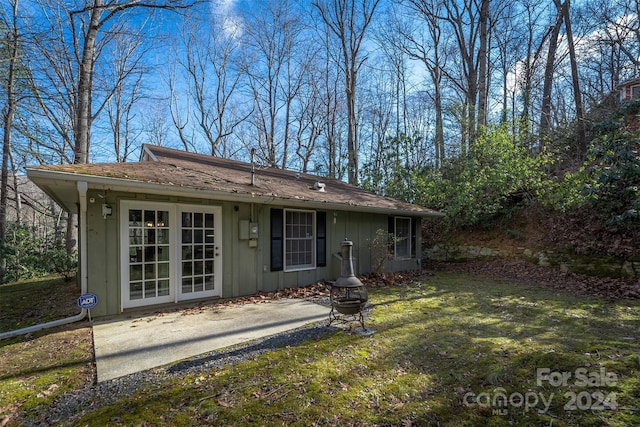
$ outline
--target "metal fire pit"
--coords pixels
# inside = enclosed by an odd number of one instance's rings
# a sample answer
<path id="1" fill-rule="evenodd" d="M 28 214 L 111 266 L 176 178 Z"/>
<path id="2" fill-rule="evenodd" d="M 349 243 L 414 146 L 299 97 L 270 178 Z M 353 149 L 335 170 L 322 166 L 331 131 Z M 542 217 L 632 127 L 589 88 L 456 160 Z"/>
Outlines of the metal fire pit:
<path id="1" fill-rule="evenodd" d="M 341 245 L 341 253 L 342 257 L 341 266 L 341 276 L 331 286 L 330 298 L 331 304 L 331 308 L 329 324 L 335 321 L 340 321 L 346 323 L 353 321 L 358 321 L 362 326 L 363 330 L 367 331 L 364 322 L 363 310 L 368 301 L 368 293 L 366 288 L 353 272 L 352 252 L 353 242 L 344 240 Z"/>

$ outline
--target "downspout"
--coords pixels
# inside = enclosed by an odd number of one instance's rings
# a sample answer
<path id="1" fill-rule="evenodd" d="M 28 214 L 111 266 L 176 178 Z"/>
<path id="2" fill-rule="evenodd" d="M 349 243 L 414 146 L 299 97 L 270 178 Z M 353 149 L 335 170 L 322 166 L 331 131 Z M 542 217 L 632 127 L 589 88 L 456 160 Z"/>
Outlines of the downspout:
<path id="1" fill-rule="evenodd" d="M 87 222 L 86 218 L 87 208 L 87 197 L 88 183 L 85 181 L 78 181 L 77 186 L 79 197 L 79 238 L 80 242 L 79 257 L 80 266 L 79 271 L 81 275 L 81 294 L 87 293 L 87 282 L 87 244 L 86 240 Z M 45 329 L 64 325 L 82 320 L 87 316 L 87 309 L 81 309 L 80 313 L 74 316 L 40 324 L 35 325 L 28 327 L 11 331 L 0 333 L 0 340 L 11 338 Z"/>

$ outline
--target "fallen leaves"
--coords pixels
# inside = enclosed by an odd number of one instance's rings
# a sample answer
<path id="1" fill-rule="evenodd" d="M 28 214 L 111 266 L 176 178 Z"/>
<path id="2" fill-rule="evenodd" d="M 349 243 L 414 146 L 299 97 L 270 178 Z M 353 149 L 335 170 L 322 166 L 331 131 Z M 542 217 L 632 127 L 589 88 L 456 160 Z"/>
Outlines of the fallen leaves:
<path id="1" fill-rule="evenodd" d="M 297 299 L 317 297 L 321 296 L 328 297 L 330 293 L 330 285 L 326 283 L 316 283 L 308 286 L 291 288 L 288 288 L 272 292 L 259 292 L 255 295 L 227 300 L 218 304 L 225 305 L 248 304 L 257 304 L 279 299 L 292 298 L 299 298 Z"/>
<path id="2" fill-rule="evenodd" d="M 481 260 L 462 263 L 440 263 L 432 264 L 435 270 L 447 271 L 468 274 L 479 274 L 512 280 L 520 283 L 575 293 L 581 295 L 589 295 L 601 297 L 612 301 L 622 299 L 635 299 L 640 297 L 635 288 L 635 279 L 605 278 L 567 272 L 552 268 L 535 265 L 526 261 L 514 259 L 492 259 L 490 260 Z"/>
<path id="3" fill-rule="evenodd" d="M 58 384 L 51 384 L 47 389 L 39 393 L 38 393 L 37 397 L 41 398 L 46 397 L 50 395 L 56 390 L 60 387 L 59 386 Z"/>
<path id="4" fill-rule="evenodd" d="M 215 310 L 220 307 L 254 304 L 259 304 L 281 299 L 292 298 L 301 299 L 329 297 L 330 293 L 330 285 L 327 283 L 317 283 L 301 287 L 288 288 L 272 292 L 265 292 L 261 291 L 253 295 L 222 300 L 214 303 L 203 303 L 193 307 L 179 308 L 182 315 L 198 314 L 204 311 Z"/>

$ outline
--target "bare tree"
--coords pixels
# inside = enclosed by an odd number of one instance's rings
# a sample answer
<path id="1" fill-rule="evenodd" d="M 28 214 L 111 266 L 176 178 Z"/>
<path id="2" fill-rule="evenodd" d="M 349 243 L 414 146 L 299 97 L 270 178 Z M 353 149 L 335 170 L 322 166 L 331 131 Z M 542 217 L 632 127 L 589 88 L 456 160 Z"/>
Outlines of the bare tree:
<path id="1" fill-rule="evenodd" d="M 620 50 L 631 64 L 632 72 L 637 74 L 640 67 L 640 0 L 616 0 L 614 1 L 604 1 L 594 2 L 594 13 L 601 17 L 607 25 L 603 28 L 610 40 L 617 44 Z"/>
<path id="2" fill-rule="evenodd" d="M 584 110 L 582 100 L 582 96 L 578 72 L 578 68 L 570 14 L 570 0 L 566 0 L 563 6 L 562 11 L 566 32 L 572 78 L 572 83 L 576 113 L 577 149 L 577 157 L 579 160 L 583 159 L 587 152 L 587 145 L 585 123 Z"/>
<path id="3" fill-rule="evenodd" d="M 394 103 L 395 117 L 395 134 L 400 135 L 407 134 L 408 127 L 407 116 L 407 101 L 408 91 L 411 90 L 410 73 L 408 69 L 410 57 L 404 48 L 403 33 L 397 29 L 402 25 L 398 19 L 398 11 L 394 9 L 390 9 L 386 14 L 388 18 L 376 28 L 375 37 L 379 46 L 384 54 L 383 62 L 386 66 L 383 72 L 392 74 L 393 92 L 389 94 Z M 385 69 L 389 66 L 389 70 Z"/>
<path id="4" fill-rule="evenodd" d="M 95 89 L 99 80 L 98 67 L 107 49 L 117 35 L 126 34 L 127 20 L 136 17 L 135 12 L 162 10 L 180 11 L 195 5 L 200 0 L 152 0 L 145 2 L 134 0 L 93 0 L 71 3 L 59 0 L 53 8 L 50 0 L 38 0 L 39 9 L 37 22 L 40 30 L 35 47 L 37 52 L 32 55 L 34 67 L 38 68 L 38 77 L 36 84 L 39 92 L 38 96 L 43 112 L 64 141 L 64 148 L 71 147 L 73 163 L 85 163 L 89 161 L 92 125 L 112 97 L 116 87 Z"/>
<path id="5" fill-rule="evenodd" d="M 410 7 L 417 13 L 419 21 L 423 22 L 427 25 L 417 25 L 419 29 L 425 28 L 426 36 L 424 36 L 414 28 L 409 28 L 399 25 L 396 30 L 403 35 L 404 41 L 403 48 L 412 58 L 421 62 L 427 68 L 433 87 L 433 98 L 435 121 L 434 147 L 435 155 L 435 167 L 440 169 L 445 159 L 443 100 L 443 78 L 445 74 L 444 69 L 446 65 L 446 55 L 442 55 L 442 31 L 439 18 L 443 12 L 441 3 L 435 0 L 410 0 Z"/>
<path id="6" fill-rule="evenodd" d="M 254 105 L 252 120 L 258 135 L 258 154 L 264 162 L 272 166 L 287 167 L 291 104 L 300 86 L 302 71 L 295 73 L 291 71 L 294 64 L 295 48 L 298 42 L 302 28 L 300 18 L 293 7 L 293 1 L 271 1 L 263 8 L 259 8 L 252 13 L 247 24 L 247 43 L 252 62 L 249 72 L 249 85 Z"/>
<path id="7" fill-rule="evenodd" d="M 95 120 L 101 113 L 114 93 L 116 87 L 96 87 L 101 77 L 98 65 L 116 34 L 124 34 L 128 18 L 133 18 L 136 11 L 145 12 L 159 10 L 180 11 L 195 5 L 200 0 L 151 0 L 144 2 L 133 0 L 91 0 L 73 3 L 59 0 L 52 6 L 51 0 L 36 0 L 33 5 L 39 7 L 33 22 L 33 31 L 37 33 L 30 54 L 30 65 L 34 78 L 32 85 L 42 115 L 50 125 L 51 143 L 50 148 L 66 163 L 85 163 L 89 161 L 92 128 Z M 67 248 L 70 252 L 75 246 L 75 217 L 71 215 L 67 224 Z M 44 144 L 42 140 L 37 140 L 38 150 Z"/>
<path id="8" fill-rule="evenodd" d="M 242 112 L 233 102 L 247 71 L 247 61 L 242 57 L 241 34 L 240 27 L 231 25 L 222 17 L 213 13 L 205 15 L 204 19 L 200 16 L 192 18 L 183 29 L 180 49 L 186 53 L 178 60 L 185 71 L 187 78 L 189 96 L 194 106 L 194 118 L 202 135 L 210 147 L 211 154 L 215 156 L 223 156 L 227 153 L 226 143 L 236 127 L 249 117 L 250 113 Z"/>
<path id="9" fill-rule="evenodd" d="M 112 62 L 106 71 L 109 76 L 108 86 L 113 88 L 112 95 L 108 99 L 106 108 L 111 132 L 113 136 L 113 149 L 117 162 L 125 162 L 132 151 L 132 147 L 139 133 L 134 124 L 137 118 L 135 106 L 144 98 L 143 87 L 143 81 L 144 75 L 148 70 L 142 63 L 146 50 L 142 46 L 142 37 L 132 29 L 125 34 L 115 34 L 114 39 L 114 51 L 112 55 Z"/>
<path id="10" fill-rule="evenodd" d="M 298 101 L 294 104 L 292 112 L 292 125 L 295 130 L 294 139 L 296 143 L 296 154 L 301 164 L 300 170 L 305 173 L 310 172 L 309 168 L 311 160 L 316 154 L 316 150 L 320 138 L 322 134 L 322 129 L 326 127 L 327 120 L 323 113 L 323 105 L 322 86 L 318 82 L 322 80 L 322 71 L 310 64 L 307 70 L 305 81 L 301 88 L 300 95 Z M 316 163 L 315 168 L 312 172 L 319 172 Z"/>
<path id="11" fill-rule="evenodd" d="M 7 234 L 8 175 L 9 163 L 11 152 L 13 123 L 18 105 L 18 98 L 16 84 L 18 70 L 20 66 L 19 51 L 21 34 L 18 25 L 18 0 L 12 0 L 10 15 L 0 23 L 6 30 L 6 41 L 4 46 L 0 45 L 0 61 L 8 64 L 6 71 L 6 79 L 3 86 L 6 104 L 2 111 L 3 121 L 3 143 L 0 188 L 0 254 L 4 250 Z M 6 269 L 6 258 L 2 255 L 0 263 L 0 283 L 3 282 Z"/>
<path id="12" fill-rule="evenodd" d="M 518 76 L 517 82 L 521 100 L 521 110 L 519 116 L 519 132 L 522 136 L 523 141 L 528 145 L 532 142 L 530 137 L 533 133 L 532 122 L 534 81 L 536 80 L 537 72 L 544 45 L 550 34 L 553 27 L 549 28 L 542 36 L 538 35 L 535 29 L 542 13 L 537 9 L 535 1 L 528 0 L 524 0 L 521 6 L 526 19 L 523 27 L 526 32 L 526 37 L 523 37 L 526 44 L 525 48 L 526 52 L 523 56 L 520 65 L 520 69 L 516 69 Z"/>
<path id="13" fill-rule="evenodd" d="M 145 106 L 146 113 L 142 120 L 142 132 L 145 136 L 146 140 L 151 144 L 159 146 L 166 146 L 169 138 L 169 126 L 164 111 L 164 104 L 159 102 L 155 102 Z M 185 151 L 196 151 L 192 145 L 185 145 Z"/>
<path id="14" fill-rule="evenodd" d="M 170 62 L 171 65 L 164 70 L 161 74 L 167 86 L 167 95 L 168 107 L 172 122 L 180 140 L 185 150 L 189 152 L 189 147 L 193 146 L 193 137 L 187 133 L 191 114 L 191 97 L 183 93 L 185 92 L 177 89 L 180 84 L 177 71 L 179 60 L 174 57 Z"/>
<path id="15" fill-rule="evenodd" d="M 563 18 L 562 5 L 559 0 L 553 0 L 556 7 L 556 18 L 552 28 L 547 51 L 547 57 L 544 76 L 544 82 L 539 130 L 539 137 L 542 145 L 544 145 L 549 136 L 552 125 L 551 111 L 552 109 L 552 93 L 553 79 L 555 66 L 556 54 L 558 47 L 558 40 Z"/>
<path id="16" fill-rule="evenodd" d="M 311 82 L 317 89 L 321 104 L 319 113 L 323 119 L 323 124 L 320 128 L 320 144 L 323 161 L 327 176 L 337 179 L 343 179 L 346 172 L 347 166 L 344 161 L 345 144 L 344 135 L 347 127 L 344 118 L 345 106 L 339 93 L 344 93 L 344 81 L 341 71 L 334 66 L 336 60 L 340 55 L 341 48 L 328 28 L 324 24 L 321 28 L 315 27 L 317 38 L 322 41 L 322 49 L 318 50 L 317 60 L 316 58 L 318 77 Z"/>
<path id="17" fill-rule="evenodd" d="M 340 44 L 342 57 L 338 64 L 344 73 L 347 110 L 348 129 L 347 134 L 348 168 L 348 183 L 357 184 L 358 174 L 358 133 L 356 116 L 357 83 L 358 73 L 367 57 L 361 58 L 362 44 L 371 21 L 381 0 L 314 0 L 313 4 L 319 13 L 325 25 L 338 40 Z"/>
<path id="18" fill-rule="evenodd" d="M 76 83 L 77 92 L 74 133 L 74 163 L 86 163 L 89 159 L 91 125 L 95 116 L 92 106 L 92 99 L 95 65 L 100 53 L 99 34 L 102 30 L 113 31 L 108 28 L 109 24 L 119 27 L 115 21 L 117 17 L 130 10 L 137 9 L 159 9 L 175 11 L 192 7 L 196 2 L 186 2 L 182 0 L 153 0 L 145 3 L 135 0 L 91 0 L 86 6 L 69 10 L 69 19 L 74 38 L 74 49 L 75 55 L 78 60 L 78 71 Z"/>
<path id="19" fill-rule="evenodd" d="M 462 67 L 462 78 L 457 78 L 449 72 L 449 79 L 461 90 L 465 97 L 463 109 L 466 117 L 461 124 L 462 135 L 461 146 L 461 155 L 465 155 L 467 147 L 473 144 L 477 135 L 477 126 L 484 123 L 483 117 L 486 112 L 487 46 L 487 22 L 489 18 L 488 0 L 481 0 L 479 5 L 475 0 L 465 0 L 461 2 L 454 0 L 446 0 L 444 4 L 445 13 L 440 17 L 440 21 L 447 23 L 455 36 Z"/>
<path id="20" fill-rule="evenodd" d="M 490 30 L 489 25 L 489 0 L 481 0 L 479 15 L 479 48 L 477 60 L 478 64 L 478 103 L 477 124 L 478 128 L 487 126 L 487 121 L 489 74 L 488 65 L 489 67 L 489 34 Z"/>

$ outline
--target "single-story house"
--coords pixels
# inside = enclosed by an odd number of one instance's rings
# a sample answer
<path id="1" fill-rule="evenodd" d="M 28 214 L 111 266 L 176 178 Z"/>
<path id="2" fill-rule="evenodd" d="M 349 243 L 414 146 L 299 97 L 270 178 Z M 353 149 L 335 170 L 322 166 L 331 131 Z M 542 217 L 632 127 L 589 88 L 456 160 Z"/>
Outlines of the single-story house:
<path id="1" fill-rule="evenodd" d="M 204 299 L 237 297 L 335 279 L 340 275 L 340 245 L 345 238 L 353 241 L 356 274 L 372 271 L 372 256 L 369 243 L 379 229 L 388 230 L 398 237 L 393 249 L 393 258 L 387 261 L 388 270 L 394 271 L 417 268 L 421 257 L 420 218 L 442 215 L 433 210 L 374 194 L 337 180 L 145 144 L 139 162 L 40 166 L 27 168 L 28 177 L 69 212 L 79 213 L 79 275 L 83 288 L 97 296 L 98 303 L 92 310 L 92 316 L 114 315 L 130 309 Z"/>

